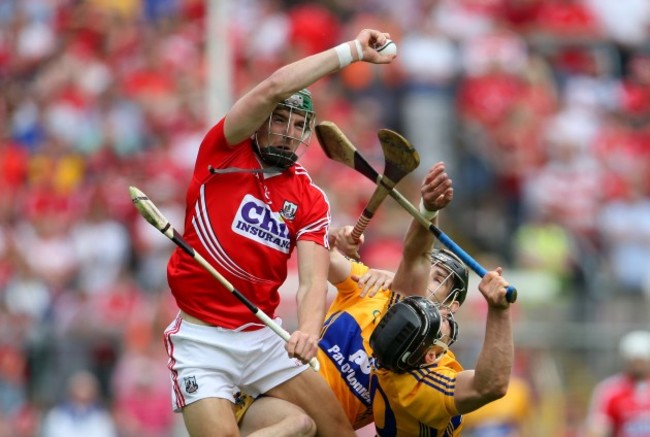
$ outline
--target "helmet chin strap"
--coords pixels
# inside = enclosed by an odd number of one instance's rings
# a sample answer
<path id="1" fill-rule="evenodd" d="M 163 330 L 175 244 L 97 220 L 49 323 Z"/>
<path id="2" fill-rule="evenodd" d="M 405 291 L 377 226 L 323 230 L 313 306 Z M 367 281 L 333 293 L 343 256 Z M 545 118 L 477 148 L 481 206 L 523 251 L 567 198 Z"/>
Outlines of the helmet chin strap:
<path id="1" fill-rule="evenodd" d="M 234 167 L 232 167 L 221 169 L 214 168 L 212 165 L 208 165 L 208 169 L 211 174 L 217 174 L 238 173 L 236 172 L 245 173 L 280 173 L 285 170 L 281 168 L 277 167 L 271 167 L 255 169 L 249 169 Z"/>
<path id="2" fill-rule="evenodd" d="M 220 169 L 215 168 L 211 165 L 208 165 L 208 169 L 211 174 L 247 173 L 258 174 L 282 173 L 285 169 L 280 167 L 271 165 L 268 167 L 264 167 L 256 169 L 252 169 L 235 167 L 231 167 Z M 253 149 L 260 159 L 264 162 L 264 159 L 261 155 L 260 148 L 257 142 L 256 135 L 254 135 L 250 138 L 253 142 Z"/>
<path id="3" fill-rule="evenodd" d="M 281 148 L 273 146 L 266 146 L 263 151 L 260 151 L 260 157 L 265 164 L 285 169 L 290 167 L 297 162 L 298 156 L 292 152 L 288 152 Z"/>
<path id="4" fill-rule="evenodd" d="M 208 169 L 211 174 L 245 173 L 262 174 L 281 173 L 291 166 L 297 159 L 291 161 L 289 165 L 285 167 L 280 166 L 269 163 L 267 158 L 263 154 L 259 145 L 255 134 L 252 138 L 254 150 L 259 159 L 269 166 L 256 169 L 251 169 L 235 167 L 231 167 L 222 169 L 218 169 L 209 164 Z"/>
<path id="5" fill-rule="evenodd" d="M 259 142 L 257 131 L 252 139 L 253 143 L 253 149 L 257 155 L 265 164 L 275 168 L 286 169 L 290 167 L 297 162 L 298 158 L 297 154 L 291 151 L 287 151 L 280 147 L 269 145 L 262 147 Z M 279 135 L 268 132 L 268 137 L 269 144 L 272 135 Z M 294 137 L 285 137 L 291 140 L 296 140 Z M 301 140 L 300 143 L 304 143 Z"/>
<path id="6" fill-rule="evenodd" d="M 438 340 L 435 340 L 433 346 L 436 346 L 442 349 L 441 350 L 440 352 L 436 353 L 436 356 L 432 364 L 437 364 L 446 354 L 448 350 L 448 345 L 442 341 Z"/>

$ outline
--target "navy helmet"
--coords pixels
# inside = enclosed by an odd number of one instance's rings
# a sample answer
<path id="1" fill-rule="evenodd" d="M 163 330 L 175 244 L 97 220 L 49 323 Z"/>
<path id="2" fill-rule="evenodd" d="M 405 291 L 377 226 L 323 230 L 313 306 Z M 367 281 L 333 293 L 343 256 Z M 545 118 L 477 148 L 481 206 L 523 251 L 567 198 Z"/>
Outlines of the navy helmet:
<path id="1" fill-rule="evenodd" d="M 400 373 L 415 369 L 423 366 L 425 354 L 432 346 L 436 345 L 441 336 L 442 317 L 436 305 L 426 298 L 419 296 L 412 296 L 403 299 L 390 307 L 370 336 L 370 342 L 376 362 L 380 367 Z"/>

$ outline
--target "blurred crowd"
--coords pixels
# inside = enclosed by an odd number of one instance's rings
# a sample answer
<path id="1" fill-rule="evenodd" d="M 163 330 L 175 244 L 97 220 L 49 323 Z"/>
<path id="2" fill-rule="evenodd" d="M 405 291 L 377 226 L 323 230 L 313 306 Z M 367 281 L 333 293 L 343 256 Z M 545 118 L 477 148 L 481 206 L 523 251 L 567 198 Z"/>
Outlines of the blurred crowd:
<path id="1" fill-rule="evenodd" d="M 379 171 L 384 162 L 375 132 L 380 128 L 396 129 L 411 141 L 421 156 L 420 168 L 399 186 L 415 202 L 421 177 L 431 164 L 443 159 L 455 184 L 455 199 L 440 220 L 445 231 L 480 260 L 520 272 L 521 320 L 526 317 L 525 292 L 541 301 L 568 301 L 567 319 L 588 324 L 603 321 L 647 326 L 650 280 L 650 2 L 643 0 L 378 0 L 343 1 L 237 0 L 229 2 L 227 40 L 233 56 L 232 93 L 239 95 L 283 64 L 353 38 L 364 26 L 388 31 L 398 45 L 398 61 L 385 68 L 359 62 L 319 83 L 313 89 L 318 120 L 334 120 Z M 182 223 L 185 191 L 199 143 L 212 122 L 206 117 L 207 41 L 218 33 L 208 27 L 206 0 L 3 0 L 0 4 L 0 374 L 0 436 L 70 436 L 70 425 L 90 436 L 177 436 L 177 419 L 172 416 L 162 331 L 177 310 L 166 286 L 165 266 L 173 245 L 137 215 L 126 190 L 134 184 L 150 196 L 177 227 Z M 325 158 L 315 139 L 301 161 L 329 196 L 335 225 L 353 224 L 374 187 L 355 172 Z M 373 267 L 395 268 L 408 218 L 393 202 L 387 201 L 367 230 L 361 258 Z"/>

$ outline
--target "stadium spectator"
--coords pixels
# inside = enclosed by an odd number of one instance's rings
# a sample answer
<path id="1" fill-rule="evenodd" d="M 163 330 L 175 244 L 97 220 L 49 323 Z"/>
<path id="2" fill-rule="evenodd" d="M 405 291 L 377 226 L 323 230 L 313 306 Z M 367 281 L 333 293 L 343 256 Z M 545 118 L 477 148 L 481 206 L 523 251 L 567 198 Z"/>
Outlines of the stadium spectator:
<path id="1" fill-rule="evenodd" d="M 17 347 L 5 346 L 0 349 L 0 417 L 15 417 L 19 414 L 20 410 L 26 406 L 27 402 L 27 396 L 26 371 L 27 367 L 26 358 Z"/>
<path id="2" fill-rule="evenodd" d="M 112 378 L 112 390 L 114 415 L 117 428 L 121 437 L 172 437 L 174 433 L 174 416 L 169 407 L 169 388 L 166 378 L 167 370 L 163 360 L 164 352 L 160 350 L 158 341 L 153 341 L 146 335 L 140 340 L 132 340 L 140 336 L 138 331 L 132 330 L 130 344 L 117 363 Z"/>
<path id="3" fill-rule="evenodd" d="M 642 295 L 644 289 L 650 282 L 647 267 L 650 263 L 650 202 L 640 173 L 631 173 L 626 176 L 625 192 L 602 207 L 597 217 L 597 224 L 601 238 L 601 243 L 606 251 L 614 282 L 618 284 L 620 294 Z"/>
<path id="4" fill-rule="evenodd" d="M 650 425 L 650 331 L 636 330 L 625 334 L 620 340 L 618 346 L 618 352 L 622 367 L 620 372 L 607 378 L 598 384 L 592 392 L 591 403 L 585 426 L 585 432 L 588 437 L 600 437 L 609 436 L 622 437 L 647 435 Z"/>
<path id="5" fill-rule="evenodd" d="M 547 130 L 549 139 L 547 145 L 548 159 L 542 166 L 529 174 L 524 183 L 523 202 L 530 216 L 540 214 L 554 217 L 555 221 L 575 234 L 576 238 L 582 238 L 590 245 L 596 235 L 596 215 L 602 199 L 601 181 L 602 170 L 592 155 L 580 141 L 579 134 L 558 118 L 556 123 L 551 123 Z M 572 202 L 565 202 L 570 198 Z"/>
<path id="6" fill-rule="evenodd" d="M 42 437 L 118 437 L 114 422 L 109 412 L 101 403 L 98 379 L 93 374 L 87 371 L 81 371 L 72 375 L 67 383 L 66 398 L 57 404 L 47 412 L 42 425 Z"/>
<path id="7" fill-rule="evenodd" d="M 605 0 L 585 0 L 584 5 L 597 20 L 600 26 L 612 40 L 624 50 L 628 50 L 633 48 L 642 46 L 647 40 L 650 29 L 650 4 L 643 0 L 629 0 L 617 6 L 612 2 Z"/>
<path id="8" fill-rule="evenodd" d="M 71 231 L 72 240 L 79 260 L 77 276 L 79 282 L 78 285 L 88 293 L 98 293 L 110 287 L 128 267 L 129 253 L 131 249 L 128 232 L 123 222 L 119 221 L 112 217 L 105 198 L 99 193 L 89 193 L 88 207 L 77 221 L 77 225 Z"/>

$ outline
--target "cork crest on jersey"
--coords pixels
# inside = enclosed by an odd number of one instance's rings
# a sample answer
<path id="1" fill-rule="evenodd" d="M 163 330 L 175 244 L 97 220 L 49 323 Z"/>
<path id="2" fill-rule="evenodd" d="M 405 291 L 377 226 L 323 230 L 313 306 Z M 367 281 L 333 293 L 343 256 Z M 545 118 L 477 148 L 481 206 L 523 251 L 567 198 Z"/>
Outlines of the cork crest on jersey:
<path id="1" fill-rule="evenodd" d="M 285 200 L 281 212 L 280 210 L 280 215 L 281 215 L 283 219 L 290 221 L 294 219 L 298 208 L 298 205 L 294 203 L 287 200 Z"/>
<path id="2" fill-rule="evenodd" d="M 266 203 L 247 193 L 242 200 L 238 208 L 231 226 L 232 231 L 242 236 L 250 239 L 271 248 L 287 254 L 290 252 L 291 243 L 289 230 L 284 219 L 294 218 L 298 206 L 286 201 L 282 211 L 278 212 L 272 211 Z"/>

